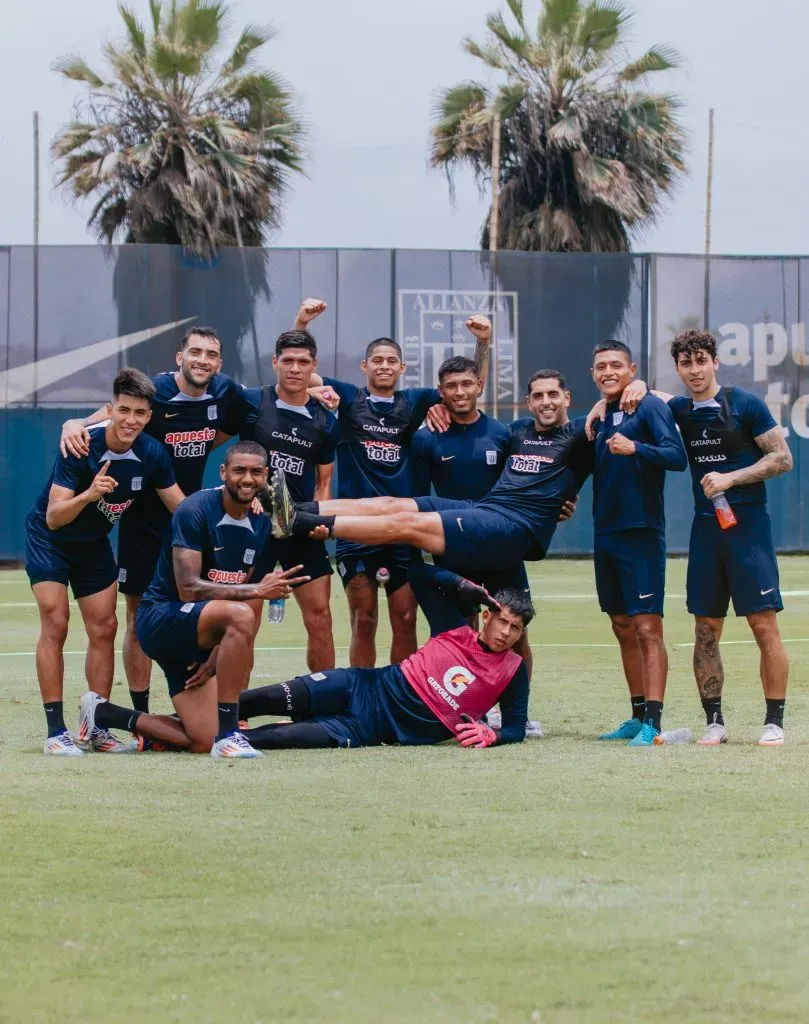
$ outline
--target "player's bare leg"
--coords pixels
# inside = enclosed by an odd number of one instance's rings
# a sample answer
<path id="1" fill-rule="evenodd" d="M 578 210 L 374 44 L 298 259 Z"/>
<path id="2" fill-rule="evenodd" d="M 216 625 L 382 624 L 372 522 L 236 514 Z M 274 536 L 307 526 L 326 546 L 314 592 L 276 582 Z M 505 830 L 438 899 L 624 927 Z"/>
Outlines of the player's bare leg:
<path id="1" fill-rule="evenodd" d="M 634 619 L 626 615 L 610 615 L 613 633 L 618 641 L 624 674 L 628 686 L 633 713 L 633 717 L 625 721 L 613 731 L 601 735 L 599 739 L 624 741 L 633 739 L 640 731 L 645 711 L 645 701 L 643 661 Z"/>
<path id="2" fill-rule="evenodd" d="M 760 675 L 766 703 L 766 716 L 764 730 L 759 745 L 769 746 L 782 745 L 784 741 L 783 716 L 788 682 L 789 666 L 789 659 L 778 628 L 776 613 L 772 611 L 765 611 L 748 615 L 747 619 L 760 650 Z"/>
<path id="3" fill-rule="evenodd" d="M 330 608 L 331 576 L 325 575 L 293 590 L 294 596 L 300 608 L 307 635 L 307 664 L 310 672 L 321 671 L 335 667 L 335 656 L 332 619 Z"/>
<path id="4" fill-rule="evenodd" d="M 106 589 L 98 593 L 77 600 L 88 638 L 88 644 L 85 662 L 85 675 L 89 689 L 97 693 L 108 701 L 112 687 L 114 668 L 114 643 L 117 631 L 116 603 L 117 599 L 117 583 L 113 583 Z"/>
<path id="5" fill-rule="evenodd" d="M 68 631 L 69 615 L 69 604 L 67 587 L 57 582 L 46 581 L 35 584 L 32 588 L 37 604 L 40 620 L 40 633 L 36 647 L 36 670 L 43 703 L 62 701 L 63 691 L 64 663 L 63 650 Z"/>
<path id="6" fill-rule="evenodd" d="M 208 753 L 214 744 L 218 727 L 217 700 L 217 681 L 213 677 L 200 687 L 177 694 L 173 699 L 173 703 L 189 741 L 188 751 L 192 753 Z"/>
<path id="7" fill-rule="evenodd" d="M 417 602 L 409 584 L 405 584 L 394 591 L 387 599 L 389 616 L 392 632 L 392 639 L 390 653 L 390 664 L 398 664 L 414 653 L 418 648 L 416 628 L 417 616 Z"/>
<path id="8" fill-rule="evenodd" d="M 349 663 L 351 667 L 375 667 L 376 659 L 376 636 L 378 625 L 378 585 L 363 572 L 354 576 L 346 585 L 346 595 L 348 603 L 351 632 L 349 654 Z"/>
<path id="9" fill-rule="evenodd" d="M 125 596 L 126 612 L 126 627 L 122 644 L 123 663 L 128 686 L 134 707 L 140 711 L 147 711 L 152 667 L 152 662 L 141 649 L 137 638 L 136 627 L 136 614 L 141 601 L 141 596 L 128 594 Z"/>
<path id="10" fill-rule="evenodd" d="M 432 554 L 443 554 L 445 550 L 445 539 L 442 521 L 439 514 L 434 512 L 403 512 L 388 516 L 353 517 L 339 516 L 334 521 L 333 532 L 334 536 L 343 539 L 365 544 L 369 546 L 403 543 L 410 544 Z"/>
<path id="11" fill-rule="evenodd" d="M 721 703 L 724 683 L 724 670 L 719 646 L 724 626 L 724 618 L 695 617 L 695 639 L 693 655 L 693 669 L 701 701 L 706 714 L 706 732 L 697 742 L 699 746 L 717 746 L 727 741 L 727 731 L 724 720 Z"/>
<path id="12" fill-rule="evenodd" d="M 371 516 L 392 515 L 397 513 L 418 511 L 417 502 L 412 498 L 399 498 L 380 496 L 371 498 L 349 499 L 330 499 L 316 502 L 320 515 Z"/>

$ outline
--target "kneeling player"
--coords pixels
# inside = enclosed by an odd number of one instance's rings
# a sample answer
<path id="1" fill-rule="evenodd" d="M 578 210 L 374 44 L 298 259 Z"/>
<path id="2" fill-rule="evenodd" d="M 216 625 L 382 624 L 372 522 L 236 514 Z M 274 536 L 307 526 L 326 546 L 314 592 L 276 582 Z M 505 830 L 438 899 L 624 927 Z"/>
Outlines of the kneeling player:
<path id="1" fill-rule="evenodd" d="M 253 659 L 253 645 L 261 600 L 289 596 L 292 584 L 305 582 L 307 577 L 295 577 L 298 568 L 263 575 L 270 524 L 266 516 L 251 512 L 251 503 L 267 477 L 266 455 L 261 445 L 247 441 L 232 445 L 220 470 L 224 487 L 200 491 L 186 499 L 176 511 L 152 581 L 140 605 L 137 617 L 138 638 L 144 652 L 159 664 L 167 678 L 169 692 L 179 718 L 146 714 L 113 705 L 91 692 L 82 697 L 82 726 L 86 731 L 97 727 L 123 729 L 173 747 L 220 758 L 245 758 L 261 756 L 238 731 L 238 695 L 247 686 Z M 259 582 L 249 582 L 255 574 Z"/>
<path id="2" fill-rule="evenodd" d="M 284 683 L 243 692 L 239 705 L 240 718 L 268 715 L 290 715 L 294 722 L 268 725 L 245 731 L 245 736 L 254 747 L 269 749 L 348 747 L 390 744 L 413 745 L 435 744 L 455 737 L 461 745 L 483 748 L 497 744 L 521 742 L 525 735 L 529 690 L 528 676 L 523 660 L 512 650 L 535 613 L 527 596 L 519 591 L 501 591 L 492 598 L 480 587 L 447 570 L 425 565 L 409 570 L 428 574 L 458 608 L 446 618 L 447 630 L 434 637 L 402 663 L 378 669 L 338 669 L 297 677 Z M 467 625 L 464 618 L 476 603 L 485 605 L 480 634 Z M 496 731 L 480 719 L 499 702 L 503 725 Z"/>

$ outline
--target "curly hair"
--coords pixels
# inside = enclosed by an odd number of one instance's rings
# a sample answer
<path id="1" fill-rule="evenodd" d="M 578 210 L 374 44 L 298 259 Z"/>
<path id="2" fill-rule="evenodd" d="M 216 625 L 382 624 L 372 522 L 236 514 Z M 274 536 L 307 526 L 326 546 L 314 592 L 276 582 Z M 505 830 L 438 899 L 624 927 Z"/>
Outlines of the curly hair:
<path id="1" fill-rule="evenodd" d="M 693 355 L 699 351 L 704 351 L 709 354 L 712 360 L 717 358 L 717 345 L 715 337 L 710 331 L 702 329 L 689 329 L 678 334 L 672 342 L 670 352 L 676 365 L 681 354 Z"/>

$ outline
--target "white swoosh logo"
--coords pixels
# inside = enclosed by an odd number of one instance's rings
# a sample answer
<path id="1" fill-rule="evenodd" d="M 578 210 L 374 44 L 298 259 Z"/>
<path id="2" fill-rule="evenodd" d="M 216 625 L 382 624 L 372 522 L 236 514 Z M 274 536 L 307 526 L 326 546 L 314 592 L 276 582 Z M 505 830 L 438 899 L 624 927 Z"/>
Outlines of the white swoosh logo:
<path id="1" fill-rule="evenodd" d="M 443 456 L 441 457 L 441 461 L 448 461 L 455 458 L 455 457 L 456 456 L 453 455 L 449 456 Z"/>
<path id="2" fill-rule="evenodd" d="M 123 352 L 132 347 L 195 319 L 189 316 L 183 319 L 88 345 L 7 370 L 0 373 L 0 409 L 19 402 L 55 383 L 105 359 Z"/>

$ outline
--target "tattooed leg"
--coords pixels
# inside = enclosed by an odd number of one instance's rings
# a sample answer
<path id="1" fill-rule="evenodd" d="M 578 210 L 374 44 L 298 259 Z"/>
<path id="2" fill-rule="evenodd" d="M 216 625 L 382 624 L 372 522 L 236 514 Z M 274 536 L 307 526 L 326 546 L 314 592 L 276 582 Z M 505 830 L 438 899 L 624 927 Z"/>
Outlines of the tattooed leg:
<path id="1" fill-rule="evenodd" d="M 695 617 L 695 640 L 693 656 L 694 675 L 709 725 L 713 721 L 722 721 L 721 702 L 724 680 L 724 673 L 719 646 L 725 619 L 715 618 Z"/>

